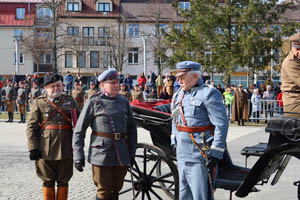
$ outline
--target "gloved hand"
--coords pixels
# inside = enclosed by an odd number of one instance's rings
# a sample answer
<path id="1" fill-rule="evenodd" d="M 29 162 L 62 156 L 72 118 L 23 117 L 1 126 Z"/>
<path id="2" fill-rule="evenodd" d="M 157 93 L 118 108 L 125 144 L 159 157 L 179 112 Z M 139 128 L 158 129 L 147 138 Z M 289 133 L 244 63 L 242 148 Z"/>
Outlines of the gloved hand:
<path id="1" fill-rule="evenodd" d="M 83 170 L 83 167 L 85 167 L 85 161 L 83 160 L 79 160 L 74 162 L 76 163 L 74 165 L 77 171 L 78 170 L 80 172 L 84 171 Z"/>
<path id="2" fill-rule="evenodd" d="M 206 163 L 206 167 L 211 171 L 217 164 L 219 161 L 219 159 L 215 157 L 211 156 L 212 157 L 208 157 L 208 162 Z"/>
<path id="3" fill-rule="evenodd" d="M 29 156 L 30 160 L 36 160 L 36 161 L 40 159 L 41 157 L 42 159 L 42 154 L 41 153 L 38 149 L 34 149 L 34 150 L 29 151 Z"/>

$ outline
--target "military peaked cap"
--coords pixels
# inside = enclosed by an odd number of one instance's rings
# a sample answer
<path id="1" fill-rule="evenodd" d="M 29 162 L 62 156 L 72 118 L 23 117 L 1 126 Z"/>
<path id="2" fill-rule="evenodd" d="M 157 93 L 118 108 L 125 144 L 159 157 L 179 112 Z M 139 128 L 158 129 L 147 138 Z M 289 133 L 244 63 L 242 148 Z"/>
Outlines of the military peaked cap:
<path id="1" fill-rule="evenodd" d="M 44 80 L 44 86 L 49 85 L 47 84 L 53 83 L 58 81 L 62 81 L 63 83 L 63 77 L 60 75 L 56 73 L 49 76 L 50 77 L 45 77 Z"/>
<path id="2" fill-rule="evenodd" d="M 117 71 L 115 68 L 111 68 L 106 70 L 98 76 L 98 80 L 99 82 L 109 80 L 119 79 Z"/>
<path id="3" fill-rule="evenodd" d="M 201 65 L 199 63 L 191 61 L 182 61 L 184 62 L 180 62 L 176 64 L 176 73 L 177 71 L 176 77 L 177 77 L 181 76 L 190 71 L 200 71 Z"/>

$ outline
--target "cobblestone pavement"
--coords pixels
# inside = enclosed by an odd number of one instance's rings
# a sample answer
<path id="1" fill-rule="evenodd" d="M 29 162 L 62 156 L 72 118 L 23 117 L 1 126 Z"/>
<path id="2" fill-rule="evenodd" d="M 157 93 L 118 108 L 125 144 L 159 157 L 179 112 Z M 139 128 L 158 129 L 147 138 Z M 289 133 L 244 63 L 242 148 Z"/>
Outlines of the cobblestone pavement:
<path id="1" fill-rule="evenodd" d="M 34 162 L 29 161 L 26 143 L 25 130 L 27 125 L 18 123 L 6 124 L 3 119 L 0 123 L 1 130 L 0 133 L 0 200 L 42 200 L 41 183 L 40 179 L 36 176 L 35 171 Z M 281 178 L 278 184 L 274 186 L 266 185 L 256 187 L 262 191 L 256 193 L 252 193 L 247 197 L 242 199 L 249 200 L 283 200 L 287 199 L 291 200 L 296 199 L 297 188 L 293 185 L 293 181 L 298 181 L 300 177 L 298 172 L 300 167 L 300 162 L 293 158 Z M 264 128 L 250 127 L 231 127 L 228 136 L 228 147 L 234 163 L 238 165 L 243 166 L 245 162 L 245 158 L 240 155 L 240 150 L 245 146 L 255 145 L 259 142 L 267 142 L 268 134 L 264 132 Z M 92 179 L 91 166 L 87 163 L 83 173 L 75 171 L 70 183 L 69 199 L 74 200 L 84 200 L 95 199 L 96 188 L 93 184 Z M 151 139 L 145 130 L 139 129 L 139 142 L 151 143 Z M 216 200 L 225 200 L 229 199 L 229 191 L 217 190 L 215 197 Z M 131 200 L 133 194 L 129 193 L 120 197 L 121 200 Z M 251 167 L 257 158 L 251 156 L 248 160 L 248 166 Z M 162 199 L 168 199 L 164 193 L 159 193 Z M 123 187 L 131 187 L 128 184 Z M 241 199 L 234 196 L 233 199 Z M 86 143 L 88 145 L 88 136 Z"/>

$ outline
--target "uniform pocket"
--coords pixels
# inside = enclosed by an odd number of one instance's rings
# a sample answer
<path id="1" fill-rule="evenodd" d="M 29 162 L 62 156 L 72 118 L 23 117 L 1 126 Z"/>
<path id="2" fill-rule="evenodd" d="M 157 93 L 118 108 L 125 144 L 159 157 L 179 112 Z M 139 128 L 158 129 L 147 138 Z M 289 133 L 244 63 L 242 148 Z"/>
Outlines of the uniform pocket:
<path id="1" fill-rule="evenodd" d="M 50 134 L 42 134 L 40 138 L 40 148 L 39 148 L 41 152 L 43 157 L 44 157 L 47 156 L 45 157 L 49 156 L 50 146 Z"/>

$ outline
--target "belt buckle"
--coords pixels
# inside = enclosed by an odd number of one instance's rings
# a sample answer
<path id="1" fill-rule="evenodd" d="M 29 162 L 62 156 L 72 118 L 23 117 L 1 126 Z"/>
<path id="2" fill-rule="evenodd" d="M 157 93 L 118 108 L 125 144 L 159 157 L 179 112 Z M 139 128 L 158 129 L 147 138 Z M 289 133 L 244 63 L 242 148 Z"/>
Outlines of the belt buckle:
<path id="1" fill-rule="evenodd" d="M 113 134 L 115 135 L 115 140 L 120 140 L 121 138 L 121 133 L 117 133 Z"/>

